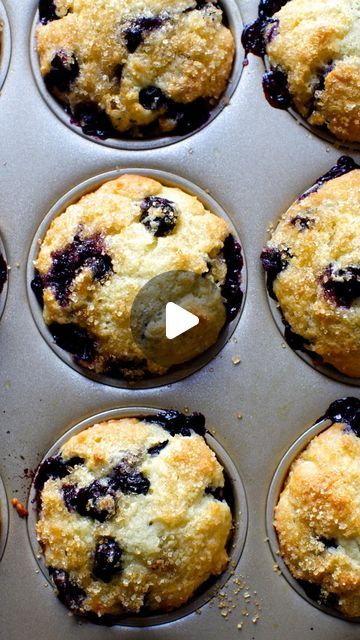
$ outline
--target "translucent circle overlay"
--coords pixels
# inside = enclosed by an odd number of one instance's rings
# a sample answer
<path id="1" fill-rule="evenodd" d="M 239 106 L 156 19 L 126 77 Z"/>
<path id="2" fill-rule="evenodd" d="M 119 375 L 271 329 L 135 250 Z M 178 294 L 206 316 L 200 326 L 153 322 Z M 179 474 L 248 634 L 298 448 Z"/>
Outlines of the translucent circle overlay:
<path id="1" fill-rule="evenodd" d="M 213 598 L 219 589 L 226 584 L 240 560 L 246 539 L 248 523 L 248 511 L 246 493 L 238 470 L 225 450 L 210 433 L 206 433 L 205 438 L 208 445 L 215 453 L 218 460 L 224 468 L 224 473 L 231 487 L 233 502 L 232 508 L 234 525 L 233 534 L 228 543 L 228 551 L 230 558 L 228 568 L 221 575 L 210 580 L 192 597 L 188 603 L 169 613 L 163 613 L 155 612 L 151 614 L 126 615 L 112 620 L 110 624 L 115 626 L 142 627 L 160 625 L 170 623 L 189 615 L 203 606 Z M 50 456 L 56 455 L 61 447 L 69 438 L 99 422 L 129 417 L 154 416 L 159 414 L 164 409 L 143 407 L 128 407 L 123 408 L 107 410 L 85 419 L 73 426 L 58 439 L 45 455 L 43 460 Z M 29 492 L 28 505 L 29 515 L 27 521 L 28 534 L 30 545 L 37 563 L 45 578 L 52 584 L 36 536 L 37 511 L 35 507 L 36 499 L 36 494 L 33 484 Z"/>
<path id="2" fill-rule="evenodd" d="M 163 171 L 140 168 L 133 168 L 110 171 L 89 179 L 74 188 L 57 201 L 42 221 L 33 239 L 28 258 L 27 269 L 27 287 L 28 299 L 34 320 L 41 334 L 49 346 L 64 362 L 83 375 L 101 383 L 121 388 L 139 389 L 160 387 L 180 380 L 190 375 L 204 366 L 217 355 L 229 340 L 234 332 L 240 319 L 245 303 L 247 287 L 247 272 L 245 256 L 241 240 L 229 216 L 211 196 L 195 185 L 185 179 Z M 125 174 L 133 174 L 153 178 L 165 185 L 177 187 L 198 198 L 206 208 L 226 221 L 230 232 L 241 246 L 244 263 L 242 271 L 242 281 L 241 288 L 243 295 L 241 307 L 236 317 L 230 322 L 225 325 L 215 345 L 191 361 L 177 367 L 163 375 L 156 377 L 148 378 L 138 382 L 130 382 L 95 373 L 75 363 L 70 353 L 65 351 L 55 344 L 53 337 L 43 319 L 41 308 L 31 288 L 31 282 L 34 276 L 34 261 L 37 256 L 39 248 L 39 239 L 43 239 L 53 219 L 63 212 L 69 205 L 79 200 L 84 194 L 94 191 L 104 183 Z"/>
<path id="3" fill-rule="evenodd" d="M 286 479 L 292 463 L 301 453 L 307 446 L 313 438 L 331 426 L 332 422 L 329 420 L 319 420 L 302 434 L 290 447 L 281 460 L 273 476 L 268 493 L 266 507 L 266 527 L 269 546 L 273 556 L 274 562 L 278 565 L 282 575 L 293 589 L 305 600 L 310 604 L 325 613 L 348 622 L 360 623 L 360 618 L 352 619 L 346 618 L 339 612 L 331 608 L 318 603 L 307 595 L 304 589 L 301 585 L 292 575 L 283 559 L 279 553 L 279 542 L 276 531 L 273 524 L 275 508 L 277 504 Z"/>
<path id="4" fill-rule="evenodd" d="M 99 144 L 117 149 L 134 150 L 140 150 L 153 149 L 167 146 L 188 138 L 211 124 L 229 102 L 236 89 L 240 79 L 243 67 L 244 53 L 241 43 L 241 37 L 243 25 L 239 8 L 236 0 L 222 0 L 222 4 L 234 38 L 236 47 L 232 72 L 226 90 L 216 106 L 211 110 L 209 119 L 198 128 L 183 135 L 163 136 L 151 138 L 138 139 L 129 137 L 100 139 L 83 133 L 80 127 L 71 122 L 71 118 L 46 88 L 40 69 L 36 46 L 36 28 L 39 23 L 38 10 L 34 17 L 30 39 L 30 57 L 33 74 L 40 94 L 52 112 L 71 130 L 85 138 Z"/>

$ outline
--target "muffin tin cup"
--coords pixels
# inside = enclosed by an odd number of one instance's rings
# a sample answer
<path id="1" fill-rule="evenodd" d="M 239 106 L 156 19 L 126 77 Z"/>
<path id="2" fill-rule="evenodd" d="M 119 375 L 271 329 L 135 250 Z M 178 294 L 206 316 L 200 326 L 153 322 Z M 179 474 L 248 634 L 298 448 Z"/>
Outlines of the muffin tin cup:
<path id="1" fill-rule="evenodd" d="M 9 519 L 9 509 L 7 496 L 5 488 L 1 476 L 0 477 L 0 562 L 2 558 L 5 550 L 8 537 Z"/>
<path id="2" fill-rule="evenodd" d="M 2 2 L 0 1 L 0 23 L 2 23 L 1 38 L 0 68 L 0 90 L 4 84 L 8 71 L 10 62 L 11 54 L 11 36 L 10 25 L 6 9 Z"/>
<path id="3" fill-rule="evenodd" d="M 319 435 L 323 431 L 330 427 L 332 423 L 330 420 L 319 420 L 304 432 L 290 447 L 282 458 L 274 474 L 269 488 L 266 505 L 266 526 L 268 543 L 275 562 L 279 568 L 282 575 L 293 589 L 305 600 L 310 604 L 325 613 L 348 622 L 359 623 L 360 618 L 347 619 L 334 609 L 323 605 L 319 604 L 308 596 L 299 582 L 294 578 L 280 554 L 278 537 L 273 523 L 274 519 L 274 512 L 280 496 L 292 462 L 297 458 L 315 436 Z"/>
<path id="4" fill-rule="evenodd" d="M 239 8 L 236 0 L 222 0 L 221 4 L 224 8 L 229 25 L 234 37 L 236 48 L 232 71 L 225 91 L 218 103 L 210 112 L 210 117 L 203 125 L 183 135 L 163 136 L 142 139 L 127 137 L 112 138 L 102 139 L 84 134 L 80 127 L 71 122 L 71 118 L 46 88 L 40 69 L 36 46 L 36 28 L 39 23 L 39 18 L 37 8 L 33 21 L 30 39 L 30 57 L 33 74 L 37 87 L 42 97 L 50 109 L 59 119 L 64 124 L 76 133 L 87 139 L 108 147 L 126 150 L 145 150 L 163 147 L 174 144 L 191 136 L 209 126 L 229 102 L 239 82 L 243 68 L 244 52 L 241 43 L 241 35 L 243 28 L 243 24 Z"/>
<path id="5" fill-rule="evenodd" d="M 134 389 L 145 389 L 159 387 L 178 381 L 190 375 L 203 367 L 216 357 L 230 339 L 236 328 L 241 316 L 245 303 L 247 287 L 247 271 L 244 250 L 236 229 L 228 215 L 216 201 L 207 193 L 187 180 L 164 171 L 139 168 L 129 168 L 110 171 L 89 179 L 74 188 L 57 201 L 43 220 L 34 237 L 29 254 L 27 266 L 27 286 L 28 298 L 33 317 L 41 334 L 51 348 L 61 359 L 78 372 L 98 382 L 116 387 Z M 43 239 L 51 221 L 61 213 L 72 203 L 76 202 L 81 196 L 96 189 L 103 183 L 125 174 L 135 174 L 153 178 L 166 185 L 177 187 L 197 197 L 207 208 L 220 217 L 224 218 L 236 240 L 240 242 L 244 263 L 242 271 L 242 281 L 241 288 L 243 295 L 241 307 L 235 319 L 224 326 L 216 343 L 202 354 L 187 363 L 175 367 L 167 373 L 161 376 L 148 378 L 138 382 L 128 382 L 122 379 L 115 379 L 105 375 L 95 373 L 76 364 L 70 354 L 56 345 L 43 319 L 41 308 L 31 288 L 31 281 L 34 276 L 34 268 L 33 263 L 38 253 L 39 245 L 39 239 Z"/>
<path id="6" fill-rule="evenodd" d="M 360 387 L 360 378 L 349 377 L 343 374 L 332 366 L 321 362 L 317 362 L 316 358 L 316 354 L 314 351 L 314 358 L 309 354 L 311 353 L 293 349 L 294 352 L 305 362 L 314 369 L 323 375 L 344 384 Z M 277 327 L 284 339 L 285 344 L 286 343 L 285 332 L 285 326 L 282 317 L 281 308 L 278 302 L 271 297 L 267 291 L 267 295 L 271 313 Z M 265 274 L 265 286 L 267 281 L 267 277 Z"/>
<path id="7" fill-rule="evenodd" d="M 6 304 L 8 290 L 9 280 L 10 271 L 8 269 L 6 282 L 4 284 L 2 290 L 0 294 L 0 321 L 3 314 Z M 6 264 L 8 264 L 5 248 L 5 247 L 1 238 L 0 236 L 0 255 L 2 255 L 5 260 Z"/>
<path id="8" fill-rule="evenodd" d="M 188 603 L 169 613 L 137 614 L 131 614 L 110 620 L 112 625 L 135 627 L 146 627 L 166 624 L 177 620 L 194 612 L 211 600 L 230 578 L 239 562 L 245 543 L 248 524 L 248 511 L 245 490 L 237 468 L 225 450 L 210 433 L 206 433 L 205 439 L 210 448 L 215 452 L 217 458 L 223 467 L 231 486 L 233 499 L 233 517 L 234 527 L 232 536 L 228 544 L 228 549 L 230 560 L 228 567 L 220 576 L 211 578 L 204 587 L 199 589 L 197 594 L 192 597 Z M 99 422 L 121 418 L 158 415 L 162 409 L 138 406 L 114 409 L 103 411 L 85 419 L 70 428 L 58 439 L 45 455 L 43 459 L 57 454 L 60 448 L 69 438 Z M 52 584 L 37 540 L 35 530 L 37 519 L 37 511 L 35 507 L 36 493 L 32 484 L 28 499 L 28 507 L 29 515 L 27 521 L 27 526 L 29 542 L 35 558 L 41 571 L 47 580 Z"/>

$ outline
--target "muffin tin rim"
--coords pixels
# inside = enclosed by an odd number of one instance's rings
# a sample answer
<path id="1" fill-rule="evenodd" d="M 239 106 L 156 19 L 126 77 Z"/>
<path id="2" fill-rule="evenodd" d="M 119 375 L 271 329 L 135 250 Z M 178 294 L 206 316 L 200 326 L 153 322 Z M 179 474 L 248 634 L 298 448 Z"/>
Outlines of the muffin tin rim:
<path id="1" fill-rule="evenodd" d="M 4 84 L 8 74 L 10 64 L 12 49 L 12 40 L 10 23 L 7 10 L 2 0 L 0 0 L 0 19 L 3 23 L 3 28 L 1 34 L 1 42 L 0 65 L 0 90 Z"/>
<path id="2" fill-rule="evenodd" d="M 245 487 L 237 466 L 225 448 L 208 430 L 203 438 L 215 454 L 231 483 L 234 500 L 233 533 L 229 543 L 229 563 L 224 572 L 218 576 L 213 576 L 211 585 L 180 607 L 168 613 L 163 612 L 146 615 L 129 614 L 122 620 L 117 620 L 110 626 L 117 627 L 130 627 L 134 628 L 149 627 L 169 624 L 190 615 L 210 602 L 218 590 L 222 588 L 230 579 L 234 570 L 239 564 L 245 546 L 248 529 L 248 505 Z M 91 427 L 99 422 L 129 417 L 139 417 L 149 415 L 155 416 L 166 409 L 162 407 L 138 406 L 120 406 L 116 408 L 106 409 L 75 422 L 66 428 L 51 446 L 41 460 L 39 465 L 49 456 L 57 453 L 62 445 L 72 436 Z M 27 498 L 28 517 L 26 523 L 28 541 L 34 557 L 39 568 L 49 584 L 53 587 L 49 574 L 44 561 L 44 557 L 39 548 L 39 543 L 36 536 L 35 527 L 37 520 L 37 511 L 34 505 L 36 493 L 32 481 Z"/>
<path id="3" fill-rule="evenodd" d="M 2 478 L 0 474 L 0 563 L 4 555 L 8 539 L 9 533 L 9 507 L 6 489 Z"/>
<path id="4" fill-rule="evenodd" d="M 36 45 L 36 28 L 39 23 L 38 14 L 38 0 L 34 0 L 35 14 L 31 24 L 30 37 L 30 62 L 33 79 L 40 95 L 51 112 L 55 116 L 69 129 L 83 138 L 109 148 L 126 151 L 131 150 L 137 151 L 159 149 L 187 140 L 207 128 L 218 117 L 234 95 L 239 85 L 243 69 L 244 51 L 241 42 L 241 34 L 244 27 L 240 6 L 236 0 L 221 0 L 235 43 L 235 54 L 232 68 L 226 88 L 216 105 L 210 111 L 210 116 L 204 124 L 194 130 L 182 135 L 166 136 L 166 135 L 148 139 L 128 138 L 110 138 L 103 139 L 85 134 L 80 127 L 71 122 L 71 118 L 46 88 L 40 69 Z"/>
<path id="5" fill-rule="evenodd" d="M 26 276 L 27 297 L 33 319 L 40 334 L 50 348 L 63 362 L 82 375 L 96 382 L 113 387 L 137 391 L 143 389 L 153 389 L 178 382 L 189 377 L 213 361 L 220 353 L 231 339 L 237 328 L 245 307 L 248 283 L 246 258 L 242 240 L 232 219 L 225 209 L 209 194 L 195 184 L 180 176 L 163 170 L 153 169 L 142 166 L 138 167 L 115 169 L 92 176 L 69 190 L 54 203 L 43 218 L 33 237 L 27 259 Z M 72 203 L 76 202 L 84 195 L 94 191 L 106 182 L 126 174 L 140 175 L 153 178 L 165 185 L 176 187 L 196 197 L 212 212 L 225 220 L 229 227 L 230 231 L 240 243 L 243 261 L 241 288 L 243 295 L 239 311 L 234 319 L 230 322 L 225 324 L 216 343 L 206 351 L 183 365 L 176 367 L 163 375 L 132 383 L 122 379 L 116 379 L 102 374 L 98 374 L 76 364 L 70 354 L 56 345 L 43 319 L 41 308 L 31 288 L 31 281 L 34 275 L 33 262 L 38 254 L 39 244 L 39 239 L 43 240 L 52 220 L 63 212 Z"/>
<path id="6" fill-rule="evenodd" d="M 339 612 L 316 602 L 309 597 L 296 579 L 292 575 L 281 555 L 279 551 L 279 543 L 277 534 L 273 523 L 274 519 L 274 511 L 283 488 L 291 466 L 296 459 L 306 448 L 315 437 L 332 426 L 333 422 L 329 419 L 320 418 L 297 437 L 283 454 L 280 459 L 273 474 L 267 494 L 265 516 L 266 532 L 269 549 L 273 557 L 274 561 L 281 571 L 281 577 L 284 577 L 289 586 L 304 600 L 309 604 L 326 614 L 330 615 L 343 621 L 355 624 L 360 624 L 360 618 L 347 618 Z"/>
<path id="7" fill-rule="evenodd" d="M 3 288 L 0 294 L 0 321 L 4 312 L 7 300 L 9 285 L 10 269 L 9 269 L 7 256 L 4 243 L 0 234 L 0 255 L 2 254 L 7 266 L 7 278 L 3 286 Z"/>

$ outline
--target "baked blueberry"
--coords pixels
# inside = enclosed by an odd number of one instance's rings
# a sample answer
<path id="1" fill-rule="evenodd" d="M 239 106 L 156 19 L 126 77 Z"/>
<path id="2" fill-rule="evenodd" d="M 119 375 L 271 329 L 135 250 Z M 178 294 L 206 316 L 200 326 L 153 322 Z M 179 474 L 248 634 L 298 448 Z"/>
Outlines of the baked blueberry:
<path id="1" fill-rule="evenodd" d="M 67 572 L 61 569 L 50 568 L 49 572 L 55 585 L 60 601 L 63 602 L 72 613 L 77 614 L 82 613 L 82 605 L 86 597 L 85 591 L 78 586 L 73 580 L 71 580 Z"/>
<path id="2" fill-rule="evenodd" d="M 45 82 L 49 90 L 57 89 L 65 92 L 69 90 L 73 82 L 77 77 L 79 73 L 79 66 L 74 54 L 70 55 L 65 51 L 58 51 L 52 60 L 49 72 L 45 77 Z"/>
<path id="3" fill-rule="evenodd" d="M 168 235 L 175 227 L 178 217 L 178 213 L 174 203 L 166 199 L 155 196 L 148 196 L 140 203 L 141 215 L 140 220 L 149 231 L 156 237 L 162 237 Z"/>
<path id="4" fill-rule="evenodd" d="M 134 53 L 138 47 L 143 41 L 145 37 L 155 29 L 160 28 L 163 23 L 163 19 L 159 16 L 142 16 L 132 20 L 129 26 L 124 30 L 124 35 L 126 46 L 130 53 Z"/>
<path id="5" fill-rule="evenodd" d="M 101 539 L 96 546 L 94 556 L 93 575 L 96 578 L 101 580 L 106 583 L 110 582 L 114 576 L 118 574 L 122 569 L 122 564 L 121 559 L 122 555 L 122 551 L 115 539 L 109 536 L 101 538 Z"/>
<path id="6" fill-rule="evenodd" d="M 109 477 L 105 477 L 93 481 L 88 486 L 78 489 L 76 499 L 76 511 L 82 516 L 88 517 L 103 523 L 108 518 L 114 515 L 116 506 L 115 495 L 115 489 Z"/>
<path id="7" fill-rule="evenodd" d="M 146 611 L 169 611 L 186 603 L 199 587 L 225 570 L 229 559 L 227 549 L 232 526 L 232 517 L 226 494 L 221 489 L 225 483 L 222 467 L 202 436 L 188 426 L 198 427 L 205 421 L 199 413 L 188 416 L 175 412 L 167 419 L 177 421 L 176 429 L 164 428 L 162 423 L 168 412 L 163 412 L 149 422 L 146 417 L 114 419 L 96 424 L 70 437 L 62 446 L 58 454 L 48 462 L 47 472 L 42 479 L 38 508 L 37 535 L 44 558 L 61 600 L 73 613 L 107 621 L 106 617 Z M 70 462 L 77 459 L 83 462 L 69 467 Z M 65 461 L 59 472 L 59 461 Z M 186 434 L 183 438 L 181 423 Z"/>

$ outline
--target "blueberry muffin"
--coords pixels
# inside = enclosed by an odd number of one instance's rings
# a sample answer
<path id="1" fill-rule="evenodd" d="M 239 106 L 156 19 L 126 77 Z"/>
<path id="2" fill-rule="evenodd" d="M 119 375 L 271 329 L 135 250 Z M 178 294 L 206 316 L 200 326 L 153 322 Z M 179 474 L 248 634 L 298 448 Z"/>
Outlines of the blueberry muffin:
<path id="1" fill-rule="evenodd" d="M 318 362 L 331 365 L 347 376 L 360 377 L 360 169 L 350 157 L 342 156 L 334 167 L 296 201 L 281 218 L 261 256 L 263 266 L 267 274 L 267 284 L 270 295 L 279 303 L 285 325 L 285 335 L 291 347 L 307 352 Z"/>
<path id="2" fill-rule="evenodd" d="M 345 616 L 351 618 L 360 617 L 360 507 L 359 503 L 360 483 L 360 400 L 356 398 L 344 398 L 333 403 L 324 417 L 332 422 L 332 426 L 313 439 L 303 452 L 293 462 L 275 510 L 275 527 L 279 538 L 281 555 L 294 577 L 300 581 L 307 594 L 318 602 L 337 609 Z"/>
<path id="3" fill-rule="evenodd" d="M 310 124 L 326 128 L 340 140 L 345 141 L 360 142 L 360 12 L 358 0 L 262 0 L 259 7 L 259 17 L 254 23 L 246 27 L 243 36 L 243 42 L 246 50 L 261 56 L 267 56 L 271 69 L 264 75 L 263 82 L 265 94 L 272 106 L 285 109 L 292 105 Z"/>
<path id="4" fill-rule="evenodd" d="M 242 259 L 240 247 L 234 240 L 225 221 L 204 208 L 199 200 L 178 188 L 168 187 L 151 178 L 128 174 L 106 183 L 95 191 L 86 195 L 53 220 L 41 243 L 35 265 L 37 273 L 31 285 L 43 307 L 43 317 L 56 343 L 71 353 L 78 364 L 97 373 L 104 373 L 112 377 L 136 380 L 145 376 L 164 374 L 167 368 L 147 357 L 133 337 L 131 326 L 131 314 L 134 301 L 139 291 L 156 276 L 173 271 L 193 272 L 214 284 L 220 301 L 205 307 L 202 300 L 187 290 L 188 310 L 200 317 L 199 330 L 194 336 L 193 353 L 198 355 L 215 343 L 223 326 L 236 316 L 242 301 L 241 282 Z M 164 333 L 158 341 L 159 351 L 166 351 L 168 341 Z"/>
<path id="5" fill-rule="evenodd" d="M 102 138 L 119 136 L 126 133 L 132 136 L 182 134 L 197 128 L 208 119 L 210 110 L 219 100 L 227 85 L 231 73 L 235 49 L 233 37 L 220 4 L 214 0 L 150 0 L 140 4 L 132 0 L 41 0 L 39 5 L 40 21 L 37 30 L 37 47 L 41 71 L 48 89 L 70 114 L 73 121 L 82 128 L 84 133 Z"/>
<path id="6" fill-rule="evenodd" d="M 223 572 L 228 562 L 227 546 L 232 528 L 231 510 L 223 496 L 224 480 L 223 470 L 204 438 L 204 417 L 200 414 L 183 415 L 175 411 L 167 411 L 155 416 L 117 419 L 97 424 L 70 438 L 62 447 L 58 455 L 45 460 L 40 466 L 34 480 L 39 510 L 37 537 L 43 551 L 45 561 L 60 598 L 73 613 L 100 617 L 152 611 L 170 611 L 187 602 L 199 587 L 211 577 Z"/>

